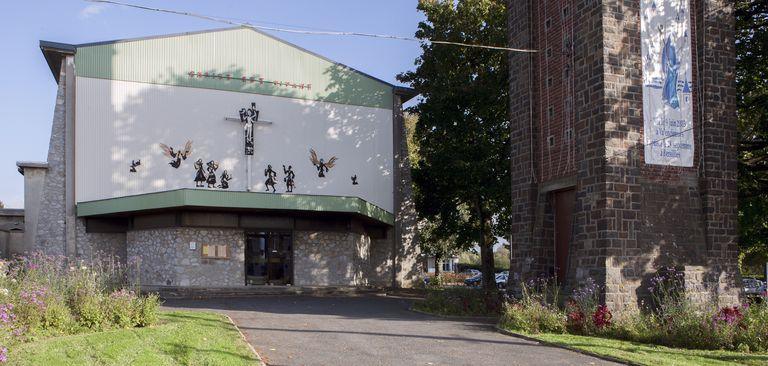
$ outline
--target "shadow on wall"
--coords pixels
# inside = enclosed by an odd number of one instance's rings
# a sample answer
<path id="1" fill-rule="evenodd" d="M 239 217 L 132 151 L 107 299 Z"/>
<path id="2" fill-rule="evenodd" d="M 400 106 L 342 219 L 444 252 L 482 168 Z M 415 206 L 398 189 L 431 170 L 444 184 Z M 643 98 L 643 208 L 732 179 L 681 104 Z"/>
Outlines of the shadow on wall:
<path id="1" fill-rule="evenodd" d="M 200 158 L 204 164 L 212 160 L 219 163 L 216 188 L 220 186 L 220 176 L 226 169 L 231 176 L 230 190 L 246 190 L 242 123 L 224 121 L 224 117 L 239 118 L 238 109 L 249 105 L 238 102 L 237 107 L 224 110 L 210 101 L 220 101 L 226 91 L 208 89 L 212 100 L 184 100 L 177 95 L 190 89 L 167 86 L 163 84 L 181 84 L 189 75 L 173 74 L 169 68 L 166 75 L 154 81 L 158 84 L 129 85 L 96 90 L 96 84 L 84 79 L 84 86 L 92 85 L 94 90 L 82 91 L 84 99 L 91 97 L 103 101 L 111 101 L 109 111 L 99 104 L 89 116 L 98 122 L 106 120 L 112 123 L 104 139 L 79 148 L 79 156 L 98 156 L 102 167 L 83 168 L 89 171 L 78 177 L 94 188 L 99 188 L 95 180 L 106 180 L 113 188 L 102 195 L 111 197 L 181 188 L 194 188 L 197 171 L 193 164 Z M 292 165 L 297 176 L 297 193 L 322 194 L 332 185 L 340 186 L 350 196 L 373 195 L 389 191 L 385 185 L 393 175 L 392 140 L 388 131 L 381 131 L 374 122 L 381 119 L 381 114 L 375 115 L 370 108 L 334 103 L 324 103 L 321 111 L 314 102 L 294 98 L 290 103 L 308 120 L 279 121 L 281 117 L 268 109 L 261 111 L 262 119 L 277 119 L 275 127 L 288 122 L 299 129 L 313 119 L 322 118 L 328 123 L 323 136 L 292 135 L 273 135 L 273 128 L 258 126 L 254 134 L 256 146 L 252 175 L 254 189 L 264 191 L 266 187 L 261 172 L 270 163 L 278 174 L 278 185 L 283 186 L 282 164 Z M 327 96 L 321 99 L 369 104 L 379 103 L 386 96 L 384 91 L 367 89 L 360 80 L 365 77 L 340 65 L 325 70 L 333 81 L 326 88 Z M 309 161 L 309 150 L 315 143 L 325 147 L 319 153 L 321 158 L 339 157 L 339 162 L 325 180 L 309 179 L 318 173 Z M 159 143 L 165 144 L 177 151 L 183 148 L 187 141 L 191 141 L 192 153 L 175 169 L 168 165 L 174 159 L 164 156 Z M 264 89 L 281 97 L 300 98 L 293 89 L 265 85 Z M 211 75 L 241 75 L 245 70 L 234 67 L 226 70 L 204 70 Z M 283 149 L 260 154 L 259 145 L 274 144 L 278 139 Z M 377 176 L 360 173 L 361 168 L 375 169 Z M 129 171 L 134 160 L 141 160 L 136 172 Z M 242 83 L 247 91 L 247 82 L 223 79 L 222 83 Z M 344 164 L 355 158 L 362 166 Z M 352 175 L 358 176 L 359 185 L 352 185 Z M 279 154 L 281 161 L 266 161 Z M 337 191 L 325 194 L 339 195 Z M 199 116 L 197 121 L 189 116 Z"/>

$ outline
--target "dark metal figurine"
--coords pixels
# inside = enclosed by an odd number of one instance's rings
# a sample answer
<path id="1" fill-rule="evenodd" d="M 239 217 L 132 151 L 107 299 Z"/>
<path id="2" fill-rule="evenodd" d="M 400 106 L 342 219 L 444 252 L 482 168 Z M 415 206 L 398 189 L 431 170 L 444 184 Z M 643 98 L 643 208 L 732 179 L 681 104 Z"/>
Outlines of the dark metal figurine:
<path id="1" fill-rule="evenodd" d="M 216 180 L 216 175 L 215 173 L 218 168 L 218 163 L 212 160 L 213 161 L 209 161 L 206 165 L 208 174 L 206 181 L 208 188 L 215 188 L 216 186 L 217 178 Z"/>
<path id="2" fill-rule="evenodd" d="M 131 164 L 130 165 L 130 172 L 133 173 L 137 172 L 136 167 L 141 165 L 141 161 L 139 160 L 132 160 Z"/>
<path id="3" fill-rule="evenodd" d="M 228 189 L 229 187 L 228 181 L 229 182 L 232 178 L 232 176 L 226 171 L 228 170 L 224 170 L 220 177 L 220 184 L 218 187 L 222 189 Z"/>
<path id="4" fill-rule="evenodd" d="M 290 164 L 286 170 L 286 168 L 284 164 L 283 166 L 283 170 L 285 175 L 284 180 L 286 184 L 286 192 L 293 192 L 293 188 L 295 187 L 294 179 L 295 181 L 295 174 L 292 169 L 292 167 Z"/>
<path id="5" fill-rule="evenodd" d="M 194 179 L 196 186 L 197 187 L 203 187 L 205 182 L 206 182 L 206 177 L 204 169 L 204 167 L 202 159 L 198 159 L 194 164 L 194 166 L 196 170 L 196 174 Z"/>
<path id="6" fill-rule="evenodd" d="M 256 103 L 251 103 L 251 108 L 242 108 L 239 112 L 241 122 L 244 123 L 245 135 L 245 155 L 253 155 L 254 149 L 254 123 L 258 122 L 259 112 L 256 108 Z"/>
<path id="7" fill-rule="evenodd" d="M 335 166 L 335 162 L 339 159 L 334 156 L 326 162 L 322 158 L 318 159 L 317 153 L 312 149 L 310 149 L 310 160 L 315 167 L 317 168 L 318 172 L 318 177 L 322 178 L 326 177 L 324 173 L 329 172 L 329 170 Z"/>
<path id="8" fill-rule="evenodd" d="M 357 175 L 353 175 L 351 178 L 352 182 L 352 185 L 358 185 L 357 179 Z"/>
<path id="9" fill-rule="evenodd" d="M 275 184 L 276 186 L 276 179 L 277 173 L 273 170 L 271 164 L 270 166 L 269 164 L 267 169 L 265 169 L 264 174 L 267 178 L 265 182 L 266 190 L 267 191 L 269 191 L 270 187 L 272 188 L 272 192 L 275 193 L 276 191 Z"/>
<path id="10" fill-rule="evenodd" d="M 164 155 L 172 159 L 168 164 L 174 168 L 178 169 L 182 161 L 188 157 L 192 150 L 192 141 L 187 141 L 183 150 L 174 151 L 174 149 L 164 144 L 160 143 L 160 147 L 162 148 Z"/>

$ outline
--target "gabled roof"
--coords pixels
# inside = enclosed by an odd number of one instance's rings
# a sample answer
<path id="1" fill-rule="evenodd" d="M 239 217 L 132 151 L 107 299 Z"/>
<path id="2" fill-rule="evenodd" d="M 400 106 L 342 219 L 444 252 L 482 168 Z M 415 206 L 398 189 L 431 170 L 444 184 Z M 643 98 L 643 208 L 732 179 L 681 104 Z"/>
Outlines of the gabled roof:
<path id="1" fill-rule="evenodd" d="M 61 61 L 66 55 L 75 55 L 80 48 L 90 47 L 140 41 L 161 39 L 227 31 L 239 29 L 247 29 L 275 40 L 301 51 L 319 58 L 365 77 L 386 85 L 392 88 L 393 92 L 401 97 L 403 103 L 415 97 L 417 93 L 414 89 L 407 87 L 395 85 L 348 66 L 332 60 L 294 44 L 257 29 L 243 26 L 245 27 L 237 27 L 223 28 L 191 32 L 123 39 L 79 44 L 70 44 L 40 40 L 40 46 L 41 50 L 57 83 L 59 82 L 59 77 Z"/>

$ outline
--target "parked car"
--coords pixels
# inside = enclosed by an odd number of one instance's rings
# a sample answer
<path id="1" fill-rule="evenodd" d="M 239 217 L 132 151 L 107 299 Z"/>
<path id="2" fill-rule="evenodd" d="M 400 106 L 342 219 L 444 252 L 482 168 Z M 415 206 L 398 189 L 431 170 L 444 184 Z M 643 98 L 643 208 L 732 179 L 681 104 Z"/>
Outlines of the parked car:
<path id="1" fill-rule="evenodd" d="M 756 279 L 752 278 L 745 278 L 742 280 L 743 284 L 743 289 L 745 296 L 765 296 L 766 290 L 766 283 Z"/>
<path id="2" fill-rule="evenodd" d="M 506 288 L 506 287 L 508 280 L 508 271 L 504 271 L 497 274 L 496 273 L 495 280 L 496 284 L 498 288 L 502 289 Z"/>
<path id="3" fill-rule="evenodd" d="M 480 286 L 482 283 L 482 273 L 478 272 L 479 273 L 469 278 L 464 281 L 465 285 L 470 286 Z"/>
<path id="4" fill-rule="evenodd" d="M 476 269 L 468 269 L 463 272 L 462 273 L 470 277 L 475 277 L 473 276 L 481 275 L 481 271 L 480 271 Z"/>

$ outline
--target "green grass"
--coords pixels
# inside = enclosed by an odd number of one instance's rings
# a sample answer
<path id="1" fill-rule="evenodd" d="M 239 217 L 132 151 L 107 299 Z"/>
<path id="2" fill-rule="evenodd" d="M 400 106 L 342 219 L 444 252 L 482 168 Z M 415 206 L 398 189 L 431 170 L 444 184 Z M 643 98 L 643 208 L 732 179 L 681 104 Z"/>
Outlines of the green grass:
<path id="1" fill-rule="evenodd" d="M 122 329 L 103 332 L 57 337 L 23 344 L 9 350 L 8 364 L 15 365 L 166 365 L 256 365 L 257 359 L 239 333 L 225 316 L 213 313 L 185 311 L 161 312 L 158 324 L 152 327 Z"/>
<path id="2" fill-rule="evenodd" d="M 696 365 L 718 366 L 723 365 L 768 365 L 768 354 L 752 354 L 727 351 L 695 350 L 664 347 L 612 339 L 564 334 L 531 334 L 521 333 L 522 335 L 545 342 L 556 344 L 598 355 L 611 357 L 639 364 L 658 366 Z"/>

